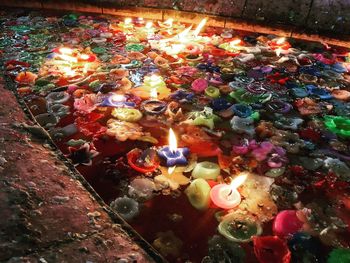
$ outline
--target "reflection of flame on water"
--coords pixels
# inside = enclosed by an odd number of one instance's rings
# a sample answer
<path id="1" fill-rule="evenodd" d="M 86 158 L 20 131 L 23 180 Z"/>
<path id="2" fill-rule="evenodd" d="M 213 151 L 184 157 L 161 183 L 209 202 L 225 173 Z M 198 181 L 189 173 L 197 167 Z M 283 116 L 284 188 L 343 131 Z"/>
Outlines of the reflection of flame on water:
<path id="1" fill-rule="evenodd" d="M 152 28 L 153 24 L 153 22 L 149 21 L 151 22 L 147 22 L 145 26 L 146 29 L 148 29 Z"/>
<path id="2" fill-rule="evenodd" d="M 207 18 L 202 19 L 201 21 L 195 30 L 194 30 L 193 34 L 196 38 L 197 37 L 202 29 L 205 25 L 207 21 Z"/>

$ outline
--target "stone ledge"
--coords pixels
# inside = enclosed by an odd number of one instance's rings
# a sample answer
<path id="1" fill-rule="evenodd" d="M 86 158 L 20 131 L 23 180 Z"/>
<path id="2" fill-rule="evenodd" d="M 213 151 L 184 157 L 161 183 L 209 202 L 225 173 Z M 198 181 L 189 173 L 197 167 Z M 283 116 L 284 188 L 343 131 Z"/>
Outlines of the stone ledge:
<path id="1" fill-rule="evenodd" d="M 116 7 L 116 4 L 111 5 L 102 2 L 98 5 L 82 2 L 70 2 L 66 0 L 52 1 L 35 0 L 33 1 L 9 0 L 1 0 L 0 6 L 11 7 L 21 7 L 25 8 L 61 10 L 96 13 L 100 13 L 114 15 L 130 17 L 142 17 L 149 19 L 165 20 L 171 17 L 179 20 L 180 22 L 197 24 L 205 17 L 209 17 L 208 26 L 223 27 L 246 31 L 257 32 L 267 34 L 273 34 L 300 39 L 314 41 L 325 42 L 329 44 L 342 46 L 343 47 L 350 47 L 350 37 L 344 37 L 343 35 L 333 36 L 318 34 L 308 33 L 304 32 L 300 33 L 300 28 L 290 25 L 273 24 L 273 26 L 251 20 L 245 20 L 241 18 L 235 18 L 202 14 L 193 12 L 164 9 L 141 7 Z"/>

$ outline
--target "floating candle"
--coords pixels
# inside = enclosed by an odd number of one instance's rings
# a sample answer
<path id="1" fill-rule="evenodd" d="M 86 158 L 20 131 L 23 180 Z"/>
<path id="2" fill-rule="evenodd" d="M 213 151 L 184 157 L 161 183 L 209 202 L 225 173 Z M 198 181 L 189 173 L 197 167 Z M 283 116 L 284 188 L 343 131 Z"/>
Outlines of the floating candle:
<path id="1" fill-rule="evenodd" d="M 177 142 L 176 137 L 172 129 L 170 127 L 169 134 L 169 146 L 162 147 L 158 152 L 158 155 L 166 162 L 166 166 L 168 167 L 172 167 L 178 165 L 185 165 L 187 164 L 187 160 L 186 156 L 190 153 L 188 148 L 177 148 Z"/>
<path id="2" fill-rule="evenodd" d="M 216 180 L 218 176 L 220 173 L 220 168 L 218 164 L 212 162 L 206 161 L 198 163 L 197 163 L 192 172 L 192 176 L 195 178 L 201 178 L 209 180 Z"/>
<path id="3" fill-rule="evenodd" d="M 133 102 L 128 102 L 126 97 L 124 95 L 118 94 L 112 94 L 103 100 L 103 102 L 99 105 L 101 106 L 118 107 L 134 107 L 137 105 Z"/>
<path id="4" fill-rule="evenodd" d="M 218 232 L 229 240 L 235 242 L 247 242 L 251 241 L 254 236 L 259 236 L 262 232 L 262 228 L 259 222 L 242 214 L 237 214 L 233 213 L 225 216 L 220 223 L 218 227 Z M 273 262 L 275 261 L 270 261 Z"/>
<path id="5" fill-rule="evenodd" d="M 214 186 L 211 190 L 210 195 L 211 199 L 215 205 L 221 208 L 226 209 L 230 209 L 235 207 L 240 204 L 241 200 L 241 198 L 240 194 L 237 190 L 238 187 L 246 181 L 247 174 L 243 174 L 233 179 L 230 185 L 226 184 L 219 184 Z"/>
<path id="6" fill-rule="evenodd" d="M 200 178 L 193 180 L 191 184 L 189 185 L 185 191 L 185 193 L 187 196 L 192 206 L 199 210 L 204 210 L 208 208 L 210 203 L 210 187 L 207 181 L 201 178 Z"/>

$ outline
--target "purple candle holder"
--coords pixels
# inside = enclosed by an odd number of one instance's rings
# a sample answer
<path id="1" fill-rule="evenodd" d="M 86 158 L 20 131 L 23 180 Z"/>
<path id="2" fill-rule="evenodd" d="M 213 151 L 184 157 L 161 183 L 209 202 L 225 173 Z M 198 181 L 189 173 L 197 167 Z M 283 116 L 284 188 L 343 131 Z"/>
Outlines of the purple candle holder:
<path id="1" fill-rule="evenodd" d="M 170 167 L 178 165 L 187 165 L 188 162 L 186 156 L 190 155 L 189 154 L 189 149 L 187 148 L 178 148 L 174 151 L 171 150 L 169 146 L 164 146 L 166 147 L 162 147 L 158 152 L 159 157 L 165 161 L 167 167 Z"/>

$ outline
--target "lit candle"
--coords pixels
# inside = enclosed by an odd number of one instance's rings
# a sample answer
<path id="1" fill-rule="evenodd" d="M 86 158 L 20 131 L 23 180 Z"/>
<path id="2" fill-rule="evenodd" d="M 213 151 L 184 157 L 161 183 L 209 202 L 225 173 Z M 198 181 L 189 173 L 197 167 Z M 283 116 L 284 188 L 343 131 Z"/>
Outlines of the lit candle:
<path id="1" fill-rule="evenodd" d="M 122 107 L 134 107 L 137 105 L 133 102 L 128 102 L 126 97 L 124 95 L 118 94 L 112 94 L 104 99 L 100 106 L 111 107 L 117 107 L 115 108 Z"/>
<path id="2" fill-rule="evenodd" d="M 177 140 L 175 134 L 171 128 L 169 130 L 169 146 L 162 147 L 158 152 L 159 157 L 165 161 L 165 165 L 168 167 L 173 167 L 177 165 L 185 165 L 187 164 L 187 160 L 186 156 L 190 155 L 189 154 L 189 149 L 187 148 L 177 148 Z"/>
<path id="3" fill-rule="evenodd" d="M 158 96 L 156 88 L 152 88 L 150 92 L 150 100 L 147 100 L 141 103 L 141 109 L 147 113 L 150 114 L 154 114 L 156 115 L 162 113 L 166 110 L 167 104 L 164 102 L 157 99 Z"/>
<path id="4" fill-rule="evenodd" d="M 170 89 L 167 88 L 166 84 L 161 76 L 153 74 L 153 75 L 149 76 L 145 76 L 144 79 L 143 85 L 139 87 L 131 89 L 131 93 L 143 99 L 148 99 L 155 95 L 156 92 L 159 99 L 167 98 L 170 93 Z"/>
<path id="5" fill-rule="evenodd" d="M 125 29 L 129 29 L 133 28 L 132 19 L 130 18 L 125 18 L 124 22 L 120 22 L 119 25 L 121 27 Z"/>
<path id="6" fill-rule="evenodd" d="M 226 209 L 230 209 L 235 207 L 239 205 L 241 201 L 241 197 L 239 191 L 238 193 L 237 188 L 246 181 L 247 174 L 243 174 L 233 179 L 230 185 L 226 184 L 219 184 L 214 186 L 211 190 L 210 195 L 211 199 L 215 205 L 221 208 Z"/>

